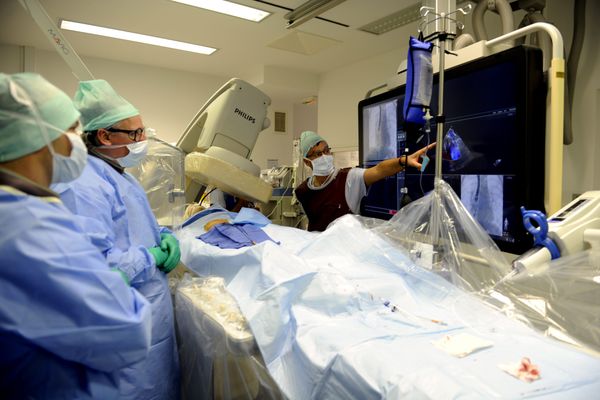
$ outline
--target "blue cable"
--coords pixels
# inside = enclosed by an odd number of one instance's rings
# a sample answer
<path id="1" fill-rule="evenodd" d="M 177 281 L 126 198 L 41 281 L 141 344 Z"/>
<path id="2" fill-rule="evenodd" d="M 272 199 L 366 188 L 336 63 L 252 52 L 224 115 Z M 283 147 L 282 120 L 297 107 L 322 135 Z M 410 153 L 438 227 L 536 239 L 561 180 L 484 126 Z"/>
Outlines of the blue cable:
<path id="1" fill-rule="evenodd" d="M 560 257 L 560 250 L 554 241 L 548 237 L 548 222 L 545 214 L 537 210 L 527 210 L 523 207 L 521 207 L 521 213 L 523 217 L 523 223 L 527 231 L 532 234 L 534 241 L 534 245 L 545 247 L 548 249 L 551 255 L 551 259 L 555 259 Z M 531 220 L 535 221 L 538 225 L 537 229 L 531 222 Z"/>

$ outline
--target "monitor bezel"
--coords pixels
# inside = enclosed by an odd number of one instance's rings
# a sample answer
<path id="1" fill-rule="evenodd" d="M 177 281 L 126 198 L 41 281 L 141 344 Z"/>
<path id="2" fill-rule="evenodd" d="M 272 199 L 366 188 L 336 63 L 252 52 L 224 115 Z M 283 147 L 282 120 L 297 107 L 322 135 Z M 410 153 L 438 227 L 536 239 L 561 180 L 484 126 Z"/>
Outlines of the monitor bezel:
<path id="1" fill-rule="evenodd" d="M 545 147 L 545 109 L 546 87 L 543 74 L 542 54 L 540 49 L 526 45 L 520 45 L 484 58 L 476 60 L 445 70 L 445 80 L 450 80 L 458 76 L 464 75 L 470 72 L 502 63 L 513 62 L 524 67 L 518 71 L 516 86 L 523 88 L 517 98 L 517 117 L 516 121 L 519 132 L 526 133 L 517 136 L 518 143 L 517 150 L 517 159 L 521 161 L 520 179 L 516 189 L 522 194 L 515 200 L 521 202 L 527 209 L 536 209 L 544 212 L 544 169 Z M 358 124 L 359 160 L 360 166 L 364 168 L 363 108 L 404 96 L 405 84 L 391 90 L 360 101 L 358 105 Z M 493 239 L 502 251 L 515 254 L 521 254 L 533 246 L 532 236 L 523 229 L 522 235 L 516 235 L 514 243 L 498 239 Z M 434 86 L 436 89 L 439 79 L 438 74 L 434 74 Z M 363 203 L 361 205 L 361 214 L 364 215 Z M 445 102 L 449 97 L 445 93 Z M 522 113 L 518 110 L 530 110 Z M 402 110 L 401 103 L 398 111 Z M 436 127 L 432 126 L 433 133 Z"/>

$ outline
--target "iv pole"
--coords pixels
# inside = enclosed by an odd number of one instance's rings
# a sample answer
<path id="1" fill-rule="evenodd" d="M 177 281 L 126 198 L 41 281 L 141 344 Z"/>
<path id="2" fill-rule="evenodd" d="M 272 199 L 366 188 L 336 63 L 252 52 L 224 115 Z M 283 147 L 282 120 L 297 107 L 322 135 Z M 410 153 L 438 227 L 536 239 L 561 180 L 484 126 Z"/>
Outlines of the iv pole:
<path id="1" fill-rule="evenodd" d="M 439 67 L 438 71 L 439 75 L 438 88 L 438 112 L 434 119 L 437 126 L 436 143 L 436 158 L 435 162 L 434 195 L 439 206 L 441 201 L 442 161 L 442 156 L 445 118 L 444 113 L 444 82 L 446 41 L 455 34 L 448 32 L 448 22 L 455 22 L 460 29 L 464 27 L 462 23 L 450 17 L 460 11 L 464 16 L 470 12 L 472 7 L 470 3 L 467 6 L 448 13 L 443 12 L 437 13 L 434 8 L 425 6 L 420 8 L 420 13 L 423 19 L 419 27 L 419 31 L 422 32 L 422 28 L 427 25 L 437 21 L 441 22 L 440 29 L 428 37 L 427 39 L 438 40 L 439 46 Z M 441 213 L 444 211 L 442 206 L 432 209 L 431 220 L 431 228 L 430 233 L 434 239 L 435 244 L 441 233 Z M 431 14 L 435 17 L 428 22 L 427 16 Z"/>
<path id="2" fill-rule="evenodd" d="M 423 6 L 419 9 L 423 20 L 419 27 L 420 32 L 422 27 L 437 21 L 441 21 L 441 30 L 432 34 L 432 39 L 438 40 L 439 46 L 439 60 L 438 107 L 438 113 L 435 118 L 435 122 L 437 126 L 436 147 L 435 178 L 435 186 L 438 187 L 438 180 L 442 179 L 442 144 L 444 132 L 444 124 L 445 120 L 444 111 L 444 82 L 446 42 L 450 37 L 455 35 L 448 32 L 448 22 L 452 21 L 462 30 L 463 24 L 450 16 L 459 12 L 465 15 L 470 12 L 472 7 L 470 3 L 468 5 L 449 13 L 442 12 L 436 13 L 432 7 Z M 436 16 L 432 20 L 428 21 L 426 17 L 430 14 Z"/>

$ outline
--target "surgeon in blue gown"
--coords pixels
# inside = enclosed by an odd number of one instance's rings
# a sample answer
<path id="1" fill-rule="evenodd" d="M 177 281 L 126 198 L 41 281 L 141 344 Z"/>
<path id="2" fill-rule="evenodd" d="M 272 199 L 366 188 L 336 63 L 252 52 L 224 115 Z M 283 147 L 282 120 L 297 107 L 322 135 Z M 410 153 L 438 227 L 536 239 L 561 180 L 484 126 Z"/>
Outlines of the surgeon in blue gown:
<path id="1" fill-rule="evenodd" d="M 133 105 L 116 93 L 109 83 L 104 80 L 81 81 L 73 101 L 80 112 L 84 132 L 83 138 L 88 148 L 88 164 L 80 178 L 70 183 L 53 186 L 69 209 L 77 215 L 79 222 L 97 247 L 105 256 L 111 266 L 124 272 L 134 288 L 144 295 L 152 306 L 152 340 L 149 354 L 146 359 L 128 368 L 122 376 L 121 399 L 173 399 L 179 397 L 179 367 L 174 328 L 173 308 L 166 274 L 178 264 L 180 255 L 178 243 L 169 230 L 158 226 L 142 186 L 123 168 L 136 166 L 145 157 L 147 146 L 144 125 L 139 112 Z"/>
<path id="2" fill-rule="evenodd" d="M 151 310 L 147 300 L 127 284 L 120 272 L 110 269 L 105 259 L 73 221 L 73 216 L 62 204 L 57 194 L 49 190 L 50 183 L 72 180 L 80 174 L 86 163 L 85 146 L 74 130 L 78 123 L 79 114 L 69 97 L 37 74 L 0 75 L 0 227 L 0 253 L 2 257 L 0 264 L 0 399 L 119 399 L 119 370 L 146 358 L 151 338 Z"/>

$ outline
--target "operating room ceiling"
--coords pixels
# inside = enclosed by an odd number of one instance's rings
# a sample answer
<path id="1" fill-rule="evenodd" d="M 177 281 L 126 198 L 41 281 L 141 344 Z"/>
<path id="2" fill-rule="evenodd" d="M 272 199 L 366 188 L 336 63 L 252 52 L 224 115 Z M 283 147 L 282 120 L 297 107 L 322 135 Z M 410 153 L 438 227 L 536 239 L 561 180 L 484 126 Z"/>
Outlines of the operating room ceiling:
<path id="1" fill-rule="evenodd" d="M 80 55 L 221 76 L 249 76 L 268 65 L 319 74 L 399 48 L 405 48 L 409 34 L 414 34 L 415 23 L 378 35 L 357 30 L 362 26 L 411 6 L 418 2 L 414 0 L 347 0 L 324 12 L 320 17 L 347 25 L 347 27 L 320 19 L 312 19 L 293 29 L 286 29 L 285 14 L 303 4 L 305 0 L 270 0 L 266 2 L 251 0 L 234 0 L 239 3 L 273 13 L 261 22 L 257 23 L 165 0 L 39 0 L 42 5 L 57 24 L 60 18 L 156 36 L 218 48 L 217 52 L 208 56 L 68 31 L 64 31 L 65 36 Z M 51 46 L 18 0 L 0 0 L 0 43 L 31 46 L 41 49 L 53 50 Z"/>

